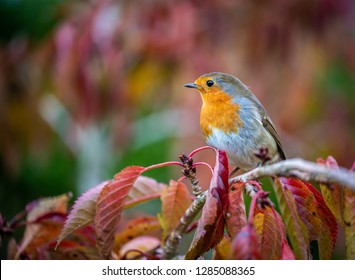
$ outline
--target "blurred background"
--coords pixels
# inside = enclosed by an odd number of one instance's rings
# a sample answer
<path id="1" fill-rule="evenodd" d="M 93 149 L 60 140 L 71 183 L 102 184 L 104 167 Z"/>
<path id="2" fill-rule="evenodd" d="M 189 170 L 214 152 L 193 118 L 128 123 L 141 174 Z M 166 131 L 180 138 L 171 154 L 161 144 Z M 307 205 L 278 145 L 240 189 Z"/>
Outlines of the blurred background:
<path id="1" fill-rule="evenodd" d="M 198 93 L 183 87 L 183 83 L 192 82 L 202 74 L 213 71 L 227 72 L 240 78 L 263 103 L 279 132 L 288 157 L 301 157 L 314 161 L 319 157 L 334 156 L 342 166 L 350 167 L 355 157 L 355 2 L 351 0 L 271 0 L 267 1 L 189 0 L 172 1 L 158 0 L 125 1 L 103 0 L 92 1 L 66 0 L 0 0 L 0 210 L 7 219 L 22 209 L 26 203 L 38 197 L 51 196 L 70 191 L 76 196 L 85 190 L 112 176 L 126 165 L 148 165 L 169 160 L 178 160 L 178 156 L 205 144 L 199 128 L 199 116 L 201 101 Z M 179 168 L 170 167 L 152 171 L 149 175 L 163 182 L 181 177 Z M 214 163 L 214 154 L 205 151 L 197 159 Z M 210 175 L 202 167 L 199 174 L 202 185 L 206 186 Z"/>

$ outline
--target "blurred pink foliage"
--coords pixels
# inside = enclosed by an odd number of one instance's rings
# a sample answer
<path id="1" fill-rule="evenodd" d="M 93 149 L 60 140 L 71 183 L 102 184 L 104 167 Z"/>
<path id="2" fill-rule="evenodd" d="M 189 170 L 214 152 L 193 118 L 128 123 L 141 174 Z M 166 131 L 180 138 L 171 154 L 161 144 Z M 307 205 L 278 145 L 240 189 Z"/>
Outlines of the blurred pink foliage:
<path id="1" fill-rule="evenodd" d="M 24 37 L 14 38 L 0 49 L 0 102 L 1 140 L 0 151 L 7 168 L 14 169 L 23 148 L 36 151 L 45 151 L 47 142 L 51 140 L 52 130 L 43 119 L 39 111 L 44 95 L 54 95 L 69 113 L 70 120 L 66 137 L 74 139 L 79 127 L 108 123 L 111 139 L 116 150 L 127 150 L 134 141 L 135 136 L 132 125 L 139 120 L 165 111 L 164 117 L 154 119 L 153 125 L 146 128 L 146 135 L 159 133 L 161 127 L 172 126 L 176 129 L 167 136 L 175 139 L 168 153 L 173 160 L 179 154 L 204 144 L 199 128 L 200 97 L 181 87 L 184 83 L 191 82 L 201 74 L 212 71 L 220 71 L 230 73 L 240 78 L 260 98 L 277 126 L 289 157 L 303 157 L 313 160 L 319 156 L 331 154 L 343 165 L 348 166 L 355 155 L 355 102 L 354 93 L 355 54 L 354 27 L 355 6 L 352 0 L 249 1 L 207 0 L 202 2 L 194 0 L 170 1 L 127 1 L 100 0 L 96 1 L 67 1 L 58 7 L 62 20 L 50 34 L 38 44 L 33 44 Z M 163 119 L 177 113 L 178 118 Z"/>

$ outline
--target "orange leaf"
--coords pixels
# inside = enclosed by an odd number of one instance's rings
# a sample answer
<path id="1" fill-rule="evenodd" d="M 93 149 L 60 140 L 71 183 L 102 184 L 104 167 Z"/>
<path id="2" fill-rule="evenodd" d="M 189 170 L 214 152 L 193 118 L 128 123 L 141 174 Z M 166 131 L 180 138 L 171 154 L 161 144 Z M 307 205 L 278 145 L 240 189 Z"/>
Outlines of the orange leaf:
<path id="1" fill-rule="evenodd" d="M 355 258 L 355 192 L 350 190 L 351 189 L 345 189 L 344 192 L 344 215 L 345 233 L 346 251 L 347 259 L 351 259 L 354 260 Z"/>
<path id="2" fill-rule="evenodd" d="M 253 224 L 247 223 L 249 224 L 245 225 L 232 242 L 231 249 L 230 259 L 243 260 L 256 260 L 261 259 L 260 247 L 258 243 L 258 239 Z"/>
<path id="3" fill-rule="evenodd" d="M 145 168 L 138 166 L 130 166 L 115 175 L 114 180 L 108 183 L 102 190 L 97 198 L 96 209 L 94 220 L 94 223 L 98 250 L 102 257 L 109 258 L 114 244 L 114 237 L 121 215 L 125 202 L 125 200 L 134 183 L 138 177 L 145 169 Z"/>
<path id="4" fill-rule="evenodd" d="M 135 182 L 127 197 L 124 208 L 129 208 L 134 206 L 140 203 L 157 198 L 159 198 L 163 189 L 166 185 L 161 183 L 159 183 L 155 180 L 151 178 L 143 176 L 139 176 Z"/>
<path id="5" fill-rule="evenodd" d="M 66 194 L 51 198 L 44 198 L 39 200 L 28 213 L 26 221 L 27 221 L 27 225 L 25 231 L 23 239 L 15 257 L 18 258 L 21 253 L 25 251 L 28 253 L 30 253 L 50 241 L 57 237 L 63 225 L 64 220 L 64 216 L 67 212 L 67 205 L 69 198 Z M 58 221 L 57 217 L 61 218 Z"/>
<path id="6" fill-rule="evenodd" d="M 254 216 L 253 220 L 255 228 L 258 238 L 261 250 L 261 255 L 263 259 L 280 259 L 282 252 L 282 238 L 283 234 L 279 232 L 278 222 L 271 208 L 267 207 L 262 210 Z M 281 217 L 279 217 L 279 221 L 281 221 Z"/>
<path id="7" fill-rule="evenodd" d="M 229 237 L 228 236 L 224 236 L 222 240 L 216 245 L 213 257 L 214 260 L 228 260 L 228 259 L 230 255 L 231 245 L 231 241 Z"/>
<path id="8" fill-rule="evenodd" d="M 227 211 L 226 216 L 226 227 L 228 234 L 231 238 L 234 238 L 246 224 L 246 215 L 244 199 L 243 191 L 244 189 L 244 185 L 240 183 L 236 183 L 230 186 L 229 193 L 229 202 Z"/>
<path id="9" fill-rule="evenodd" d="M 147 253 L 151 252 L 156 249 L 160 246 L 160 241 L 158 238 L 150 236 L 140 236 L 128 242 L 120 249 L 119 256 L 121 258 L 125 257 L 125 259 L 136 259 L 136 258 L 141 256 L 141 253 Z"/>
<path id="10" fill-rule="evenodd" d="M 124 244 L 133 239 L 137 237 L 142 235 L 146 235 L 151 232 L 157 230 L 161 228 L 158 219 L 154 217 L 148 216 L 142 216 L 144 217 L 139 217 L 132 220 L 127 224 L 123 230 L 116 234 L 115 239 L 115 246 L 114 251 L 117 252 Z"/>
<path id="11" fill-rule="evenodd" d="M 163 241 L 178 224 L 181 218 L 184 214 L 186 210 L 190 205 L 192 201 L 191 196 L 186 185 L 182 182 L 170 181 L 169 187 L 163 189 L 161 197 L 162 203 L 162 215 L 158 217 L 163 229 Z"/>
<path id="12" fill-rule="evenodd" d="M 297 207 L 295 199 L 290 191 L 287 186 L 284 185 L 280 178 L 274 178 L 274 187 L 275 191 L 278 201 L 280 210 L 285 223 L 290 241 L 293 248 L 293 251 L 297 259 L 309 259 L 309 247 L 308 249 L 309 239 L 308 232 L 306 227 L 300 218 L 297 211 Z"/>
<path id="13" fill-rule="evenodd" d="M 224 233 L 224 226 L 225 222 L 224 217 L 225 212 L 228 206 L 228 195 L 229 187 L 228 178 L 229 174 L 228 167 L 228 159 L 225 152 L 217 149 L 216 162 L 205 204 L 202 210 L 201 218 L 200 218 L 197 229 L 190 247 L 185 257 L 187 259 L 195 259 L 210 249 L 218 244 L 223 237 Z"/>

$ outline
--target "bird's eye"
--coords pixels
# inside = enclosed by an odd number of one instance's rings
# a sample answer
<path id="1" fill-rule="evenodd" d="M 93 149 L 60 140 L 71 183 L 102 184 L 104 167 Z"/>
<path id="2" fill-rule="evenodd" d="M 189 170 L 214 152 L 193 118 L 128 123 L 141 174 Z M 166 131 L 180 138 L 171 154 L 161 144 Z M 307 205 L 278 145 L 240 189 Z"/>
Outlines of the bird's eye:
<path id="1" fill-rule="evenodd" d="M 212 87 L 214 85 L 214 81 L 212 80 L 208 80 L 206 83 L 206 84 L 208 87 Z"/>

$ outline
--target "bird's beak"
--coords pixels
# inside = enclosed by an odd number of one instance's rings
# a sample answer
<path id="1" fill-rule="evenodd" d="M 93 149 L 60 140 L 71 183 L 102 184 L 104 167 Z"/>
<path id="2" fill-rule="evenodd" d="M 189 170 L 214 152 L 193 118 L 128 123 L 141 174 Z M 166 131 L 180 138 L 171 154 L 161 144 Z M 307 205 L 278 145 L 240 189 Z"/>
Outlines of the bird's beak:
<path id="1" fill-rule="evenodd" d="M 184 84 L 184 86 L 190 88 L 199 89 L 199 86 L 194 83 L 186 83 L 188 84 Z"/>

